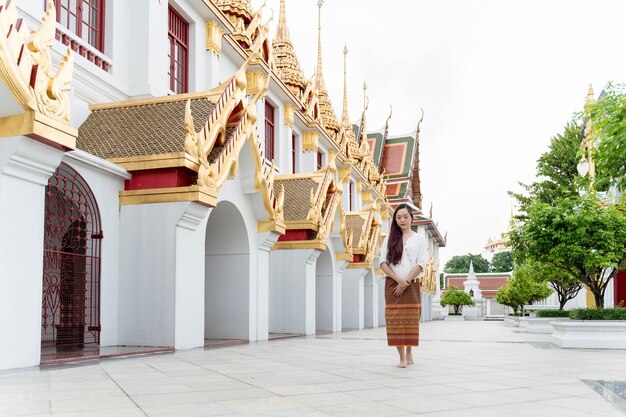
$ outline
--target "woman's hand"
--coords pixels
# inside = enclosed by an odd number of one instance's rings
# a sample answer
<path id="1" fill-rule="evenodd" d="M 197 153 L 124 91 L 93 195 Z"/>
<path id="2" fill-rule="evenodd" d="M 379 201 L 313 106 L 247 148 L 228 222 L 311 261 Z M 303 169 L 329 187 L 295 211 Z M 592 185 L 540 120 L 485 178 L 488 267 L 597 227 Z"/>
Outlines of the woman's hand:
<path id="1" fill-rule="evenodd" d="M 405 279 L 407 278 L 403 278 L 401 279 L 400 279 L 397 285 L 394 290 L 394 295 L 398 297 L 402 295 L 404 291 L 408 288 L 410 284 L 410 280 Z"/>

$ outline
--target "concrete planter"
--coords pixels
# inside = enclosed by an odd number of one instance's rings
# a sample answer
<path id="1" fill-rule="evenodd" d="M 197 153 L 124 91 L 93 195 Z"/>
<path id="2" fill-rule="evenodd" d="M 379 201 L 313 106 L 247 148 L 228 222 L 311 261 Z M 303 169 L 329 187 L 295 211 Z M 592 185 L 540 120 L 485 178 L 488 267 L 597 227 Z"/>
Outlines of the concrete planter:
<path id="1" fill-rule="evenodd" d="M 464 317 L 461 315 L 449 315 L 445 317 L 445 321 L 464 321 Z"/>
<path id="2" fill-rule="evenodd" d="M 519 317 L 518 320 L 518 327 L 526 329 L 527 327 L 528 329 L 528 321 L 530 317 Z"/>
<path id="3" fill-rule="evenodd" d="M 519 327 L 519 317 L 513 316 L 506 316 L 504 320 L 504 324 L 507 326 L 515 327 Z"/>
<path id="4" fill-rule="evenodd" d="M 552 334 L 554 329 L 550 322 L 557 321 L 566 321 L 570 318 L 549 318 L 533 317 L 529 317 L 526 321 L 526 325 L 528 333 L 535 334 Z"/>
<path id="5" fill-rule="evenodd" d="M 584 348 L 607 349 L 626 349 L 626 321 L 596 320 L 591 321 L 573 320 L 557 321 L 553 320 L 549 323 L 553 326 L 552 340 L 555 344 L 563 348 Z"/>

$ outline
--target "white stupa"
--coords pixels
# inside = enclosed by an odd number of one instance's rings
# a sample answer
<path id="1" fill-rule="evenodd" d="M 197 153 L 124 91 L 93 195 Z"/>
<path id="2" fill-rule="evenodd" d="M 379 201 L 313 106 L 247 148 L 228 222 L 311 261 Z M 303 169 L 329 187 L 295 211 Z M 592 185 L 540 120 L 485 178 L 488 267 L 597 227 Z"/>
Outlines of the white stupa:
<path id="1" fill-rule="evenodd" d="M 477 279 L 476 274 L 474 270 L 473 263 L 471 260 L 467 278 L 463 283 L 465 292 L 471 295 L 474 300 L 482 299 L 482 296 L 480 288 L 480 284 Z"/>

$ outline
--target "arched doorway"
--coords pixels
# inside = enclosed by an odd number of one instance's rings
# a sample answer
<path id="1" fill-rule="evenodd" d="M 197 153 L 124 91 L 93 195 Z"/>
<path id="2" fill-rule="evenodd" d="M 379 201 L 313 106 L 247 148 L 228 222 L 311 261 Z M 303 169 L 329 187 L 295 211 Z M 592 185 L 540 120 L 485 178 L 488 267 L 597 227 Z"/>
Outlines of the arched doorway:
<path id="1" fill-rule="evenodd" d="M 226 341 L 239 340 L 249 340 L 249 302 L 250 298 L 249 289 L 250 269 L 249 241 L 244 221 L 238 209 L 232 202 L 222 201 L 211 211 L 208 221 L 206 232 L 205 271 L 205 339 L 207 345 L 219 344 Z"/>
<path id="2" fill-rule="evenodd" d="M 86 181 L 71 167 L 62 163 L 49 180 L 45 195 L 43 282 L 41 331 L 42 357 L 62 351 L 79 350 L 87 346 L 98 346 L 100 339 L 100 264 L 102 231 L 98 206 L 94 196 Z"/>
<path id="3" fill-rule="evenodd" d="M 332 261 L 330 253 L 328 249 L 320 254 L 316 262 L 316 280 L 315 284 L 316 296 L 316 332 L 322 333 L 333 332 L 334 306 L 335 306 L 334 293 L 335 284 Z"/>

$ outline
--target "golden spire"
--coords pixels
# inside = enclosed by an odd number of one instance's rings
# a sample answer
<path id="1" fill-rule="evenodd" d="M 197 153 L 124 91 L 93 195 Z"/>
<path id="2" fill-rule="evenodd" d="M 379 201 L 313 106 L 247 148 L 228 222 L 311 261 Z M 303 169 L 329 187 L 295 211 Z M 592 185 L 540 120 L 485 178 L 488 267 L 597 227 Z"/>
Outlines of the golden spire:
<path id="1" fill-rule="evenodd" d="M 344 46 L 344 82 L 343 101 L 343 105 L 342 122 L 344 126 L 348 127 L 350 124 L 348 113 L 348 104 L 347 81 L 347 57 L 348 51 L 347 46 Z"/>
<path id="2" fill-rule="evenodd" d="M 322 54 L 321 26 L 321 8 L 325 0 L 318 0 L 318 54 L 316 74 L 316 81 L 318 90 L 321 88 L 325 88 L 323 77 Z"/>
<path id="3" fill-rule="evenodd" d="M 337 122 L 337 118 L 329 98 L 325 85 L 323 77 L 322 62 L 321 24 L 321 8 L 325 0 L 318 0 L 318 58 L 315 81 L 316 81 L 315 88 L 318 93 L 321 118 L 322 123 L 327 132 L 334 139 L 339 131 L 339 127 Z"/>
<path id="4" fill-rule="evenodd" d="M 290 39 L 289 31 L 287 26 L 286 17 L 286 0 L 281 0 L 280 7 L 280 12 L 276 35 L 276 39 Z"/>
<path id="5" fill-rule="evenodd" d="M 275 65 L 278 76 L 299 99 L 305 89 L 304 76 L 293 47 L 290 37 L 286 19 L 286 0 L 281 0 L 279 23 L 276 31 L 276 35 L 272 44 Z"/>
<path id="6" fill-rule="evenodd" d="M 590 115 L 591 108 L 596 102 L 594 91 L 592 85 L 593 84 L 589 84 L 588 92 L 586 102 L 584 108 L 586 117 L 589 117 Z"/>
<path id="7" fill-rule="evenodd" d="M 367 85 L 365 81 L 363 85 L 364 97 L 364 105 L 361 122 L 361 127 L 360 131 L 361 137 L 361 141 L 363 141 L 367 142 L 367 135 L 366 116 L 366 112 L 368 108 L 369 104 L 369 101 L 367 95 Z"/>

